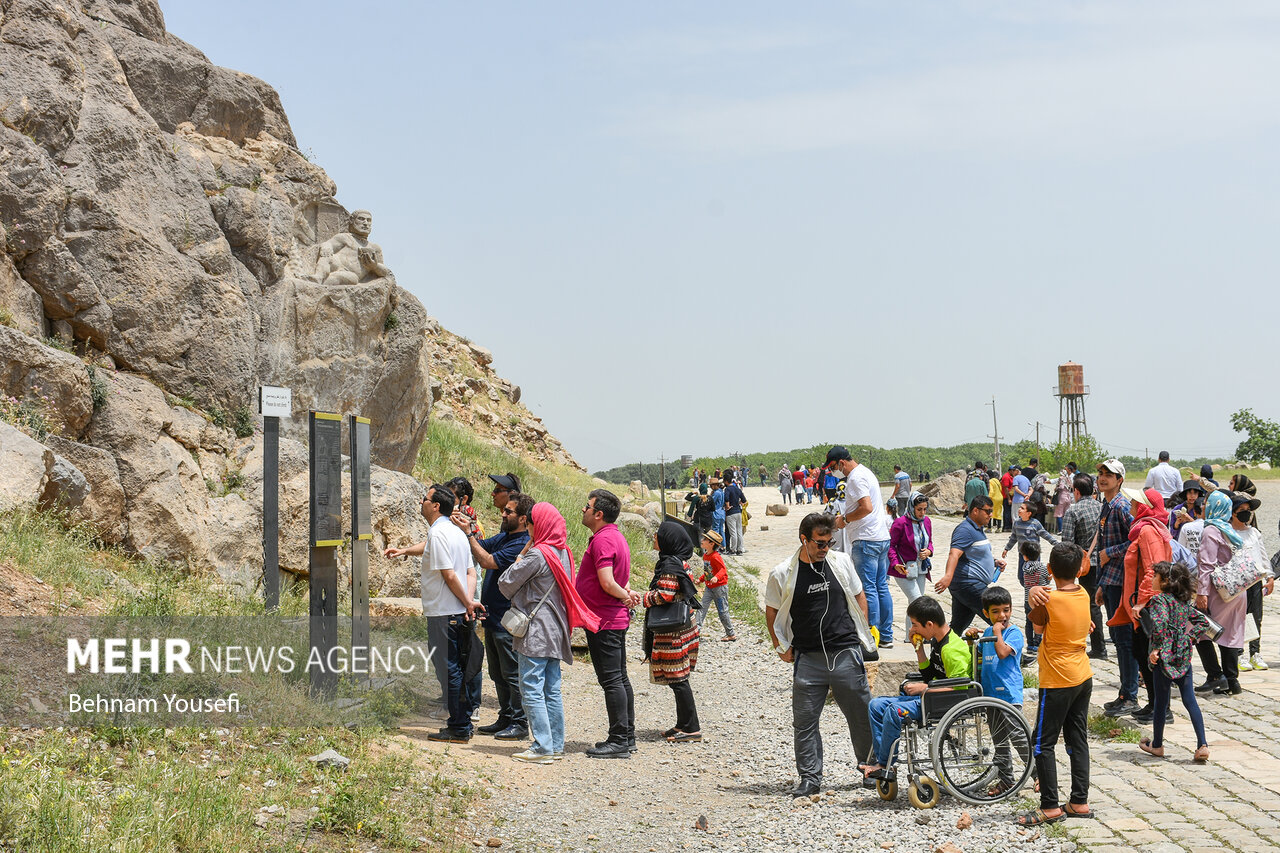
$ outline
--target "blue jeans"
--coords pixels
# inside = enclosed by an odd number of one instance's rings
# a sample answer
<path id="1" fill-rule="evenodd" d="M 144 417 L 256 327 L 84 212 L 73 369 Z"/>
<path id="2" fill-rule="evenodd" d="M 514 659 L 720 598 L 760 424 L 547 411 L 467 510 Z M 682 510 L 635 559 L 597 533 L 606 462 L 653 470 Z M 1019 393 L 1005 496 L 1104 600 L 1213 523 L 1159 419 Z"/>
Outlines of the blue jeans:
<path id="1" fill-rule="evenodd" d="M 565 724 L 561 688 L 560 660 L 556 658 L 531 658 L 521 654 L 519 660 L 522 701 L 534 743 L 530 751 L 543 754 L 557 754 L 564 752 Z"/>
<path id="2" fill-rule="evenodd" d="M 480 672 L 464 684 L 464 678 L 466 662 L 464 658 L 470 651 L 470 645 L 474 632 L 474 627 L 468 627 L 461 616 L 449 616 L 447 636 L 447 663 L 448 679 L 447 706 L 449 713 L 447 727 L 456 731 L 470 733 L 472 729 L 471 715 L 480 704 L 482 677 Z"/>
<path id="3" fill-rule="evenodd" d="M 852 558 L 866 594 L 869 624 L 878 629 L 881 643 L 891 642 L 893 638 L 893 606 L 888 581 L 889 556 L 889 541 L 856 540 L 853 544 Z"/>
<path id="4" fill-rule="evenodd" d="M 888 767 L 893 756 L 891 753 L 894 742 L 900 737 L 903 721 L 902 711 L 909 718 L 916 721 L 921 721 L 921 698 L 917 696 L 876 697 L 870 701 L 870 719 L 873 737 L 875 762 L 884 767 Z"/>
<path id="5" fill-rule="evenodd" d="M 1109 632 L 1115 647 L 1117 665 L 1120 677 L 1120 693 L 1125 698 L 1136 701 L 1138 693 L 1138 664 L 1132 653 L 1133 643 L 1133 628 L 1129 623 L 1115 627 L 1109 627 Z M 1122 587 L 1117 585 L 1108 585 L 1102 587 L 1108 618 L 1112 617 L 1118 609 L 1121 599 Z"/>

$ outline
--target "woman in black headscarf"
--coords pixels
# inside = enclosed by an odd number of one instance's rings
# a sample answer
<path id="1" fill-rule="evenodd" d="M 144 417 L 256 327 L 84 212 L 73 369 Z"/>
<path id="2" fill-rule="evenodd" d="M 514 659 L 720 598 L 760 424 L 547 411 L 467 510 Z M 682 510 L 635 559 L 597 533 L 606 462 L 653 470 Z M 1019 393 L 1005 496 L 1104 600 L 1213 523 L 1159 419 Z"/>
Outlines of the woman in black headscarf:
<path id="1" fill-rule="evenodd" d="M 676 743 L 700 741 L 702 736 L 689 677 L 696 666 L 700 632 L 692 616 L 692 608 L 697 607 L 698 594 L 684 564 L 692 556 L 693 543 L 683 527 L 677 522 L 669 520 L 661 524 L 655 536 L 655 543 L 659 556 L 649 590 L 643 594 L 633 594 L 633 600 L 646 610 L 684 600 L 691 607 L 688 624 L 658 632 L 648 630 L 649 614 L 646 614 L 645 651 L 650 664 L 651 683 L 669 685 L 675 694 L 677 719 L 675 726 L 664 733 L 668 741 Z"/>
<path id="2" fill-rule="evenodd" d="M 1266 670 L 1270 667 L 1260 653 L 1260 640 L 1263 615 L 1263 581 L 1260 580 L 1246 590 L 1246 605 L 1248 614 L 1252 616 L 1259 636 L 1248 643 L 1247 654 L 1241 656 L 1239 663 L 1239 671 Z M 1230 482 L 1230 491 L 1247 494 L 1251 497 L 1256 497 L 1257 487 L 1248 476 L 1243 474 L 1234 474 Z M 1258 530 L 1257 513 L 1250 511 L 1250 525 Z"/>

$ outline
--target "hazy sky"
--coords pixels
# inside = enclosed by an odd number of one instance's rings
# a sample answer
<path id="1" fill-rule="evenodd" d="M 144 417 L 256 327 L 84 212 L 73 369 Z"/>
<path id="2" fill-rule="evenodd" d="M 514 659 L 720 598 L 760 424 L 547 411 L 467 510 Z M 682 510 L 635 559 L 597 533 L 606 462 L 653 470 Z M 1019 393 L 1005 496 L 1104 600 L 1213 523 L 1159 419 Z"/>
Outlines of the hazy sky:
<path id="1" fill-rule="evenodd" d="M 389 266 L 447 327 L 492 348 L 499 373 L 524 387 L 524 401 L 589 469 L 686 453 L 780 450 L 834 440 L 889 446 L 986 440 L 994 394 L 1007 441 L 1031 436 L 1035 419 L 1057 432 L 1056 365 L 1069 359 L 1085 364 L 1090 431 L 1115 452 L 1167 448 L 1177 455 L 1230 454 L 1238 443 L 1227 416 L 1241 406 L 1280 419 L 1271 337 L 1280 306 L 1275 286 L 1280 259 L 1280 4 L 1160 2 L 674 3 L 359 3 L 172 0 L 162 3 L 169 29 L 223 65 L 260 76 L 279 91 L 300 146 L 336 180 L 343 205 L 370 208 Z"/>

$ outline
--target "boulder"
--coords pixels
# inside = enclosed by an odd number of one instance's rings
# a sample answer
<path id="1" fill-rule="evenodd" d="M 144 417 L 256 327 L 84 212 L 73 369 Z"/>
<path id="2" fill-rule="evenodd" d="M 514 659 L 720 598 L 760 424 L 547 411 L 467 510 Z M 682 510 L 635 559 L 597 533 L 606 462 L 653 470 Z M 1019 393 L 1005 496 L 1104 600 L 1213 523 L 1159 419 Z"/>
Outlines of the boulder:
<path id="1" fill-rule="evenodd" d="M 45 491 L 54 462 L 54 455 L 51 450 L 8 423 L 0 421 L 0 511 L 5 511 L 21 506 L 36 506 Z"/>
<path id="2" fill-rule="evenodd" d="M 645 516 L 631 512 L 620 512 L 617 522 L 618 526 L 626 533 L 633 530 L 638 532 L 647 537 L 651 537 L 656 531 L 658 525 L 651 523 Z"/>
<path id="3" fill-rule="evenodd" d="M 369 622 L 371 629 L 381 630 L 404 625 L 410 625 L 423 619 L 421 597 L 371 597 L 369 601 Z"/>
<path id="4" fill-rule="evenodd" d="M 919 488 L 920 493 L 929 499 L 929 513 L 935 515 L 963 515 L 965 511 L 964 499 L 965 477 L 964 472 L 957 472 L 943 475 L 930 481 Z"/>
<path id="5" fill-rule="evenodd" d="M 94 411 L 87 366 L 72 354 L 49 347 L 14 328 L 0 326 L 0 395 L 30 402 L 40 410 L 49 424 L 51 432 L 73 438 L 82 435 Z"/>
<path id="6" fill-rule="evenodd" d="M 642 499 L 647 499 L 650 493 L 648 487 L 640 480 L 632 480 L 628 486 L 628 490 L 635 498 Z"/>
<path id="7" fill-rule="evenodd" d="M 768 504 L 766 507 L 766 516 L 785 516 L 789 514 L 789 509 L 787 505 L 783 504 Z"/>
<path id="8" fill-rule="evenodd" d="M 489 349 L 474 343 L 468 342 L 468 349 L 474 361 L 481 366 L 487 366 L 493 362 L 493 354 Z"/>
<path id="9" fill-rule="evenodd" d="M 107 451 L 51 435 L 46 443 L 57 456 L 66 459 L 80 471 L 87 481 L 88 493 L 73 517 L 90 524 L 103 542 L 110 545 L 120 544 L 125 534 L 125 497 L 115 458 Z"/>

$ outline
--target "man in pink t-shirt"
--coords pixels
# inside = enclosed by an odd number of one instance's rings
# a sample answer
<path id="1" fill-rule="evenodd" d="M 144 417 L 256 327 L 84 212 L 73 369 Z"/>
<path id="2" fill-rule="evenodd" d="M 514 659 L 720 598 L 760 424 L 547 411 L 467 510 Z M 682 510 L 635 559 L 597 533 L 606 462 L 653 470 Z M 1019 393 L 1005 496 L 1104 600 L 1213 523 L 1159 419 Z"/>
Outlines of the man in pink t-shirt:
<path id="1" fill-rule="evenodd" d="M 634 696 L 626 667 L 626 635 L 630 622 L 630 556 L 628 543 L 615 523 L 621 510 L 621 504 L 617 496 L 604 488 L 590 491 L 581 521 L 593 534 L 581 561 L 575 580 L 575 587 L 584 602 L 600 618 L 599 631 L 586 631 L 589 652 L 598 681 L 604 692 L 609 725 L 608 738 L 585 751 L 588 756 L 596 758 L 628 758 L 636 750 L 634 726 Z"/>

